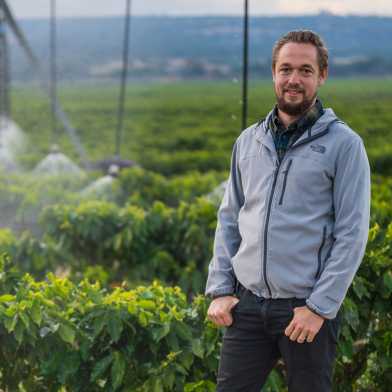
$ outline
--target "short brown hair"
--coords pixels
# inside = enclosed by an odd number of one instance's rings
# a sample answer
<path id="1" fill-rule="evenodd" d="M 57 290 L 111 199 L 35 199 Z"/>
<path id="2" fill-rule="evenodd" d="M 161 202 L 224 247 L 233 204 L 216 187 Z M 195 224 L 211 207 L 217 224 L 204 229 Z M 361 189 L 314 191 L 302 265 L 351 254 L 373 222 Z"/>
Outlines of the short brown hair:
<path id="1" fill-rule="evenodd" d="M 308 30 L 297 30 L 295 31 L 291 31 L 287 33 L 278 40 L 275 44 L 272 51 L 272 69 L 275 69 L 275 67 L 280 49 L 286 44 L 290 42 L 299 43 L 305 43 L 310 44 L 316 47 L 318 55 L 318 61 L 320 73 L 328 68 L 328 50 L 320 36 L 312 31 Z"/>

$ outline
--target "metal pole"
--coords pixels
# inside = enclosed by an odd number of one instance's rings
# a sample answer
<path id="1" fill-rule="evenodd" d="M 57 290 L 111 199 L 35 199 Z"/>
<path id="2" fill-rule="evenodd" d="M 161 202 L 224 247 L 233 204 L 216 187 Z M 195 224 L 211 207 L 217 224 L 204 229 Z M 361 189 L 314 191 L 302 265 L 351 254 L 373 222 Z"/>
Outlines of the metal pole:
<path id="1" fill-rule="evenodd" d="M 56 48 L 56 0 L 51 0 L 50 11 L 50 89 L 51 111 L 51 117 L 52 139 L 52 143 L 58 143 L 58 134 L 56 116 L 57 89 L 56 64 L 56 55 L 57 57 Z"/>
<path id="2" fill-rule="evenodd" d="M 11 117 L 11 100 L 10 96 L 11 88 L 10 63 L 10 56 L 8 43 L 7 36 L 7 30 L 5 27 L 4 40 L 4 60 L 3 67 L 4 65 L 5 85 L 5 103 L 4 101 L 5 107 L 6 123 L 8 122 L 8 119 L 12 118 Z"/>
<path id="3" fill-rule="evenodd" d="M 4 15 L 2 7 L 0 9 L 0 110 L 1 122 L 0 127 L 2 128 L 6 126 L 7 119 L 9 115 L 10 108 L 9 95 L 9 72 L 8 55 L 6 33 L 6 28 Z"/>
<path id="4" fill-rule="evenodd" d="M 242 129 L 245 129 L 247 125 L 248 105 L 248 38 L 249 40 L 248 33 L 248 0 L 244 0 L 244 14 L 243 37 L 243 70 L 242 93 Z"/>
<path id="5" fill-rule="evenodd" d="M 130 16 L 131 0 L 126 0 L 125 22 L 124 37 L 123 55 L 122 70 L 121 81 L 118 110 L 117 125 L 115 146 L 115 155 L 118 159 L 120 156 L 120 150 L 122 139 L 124 110 L 126 89 L 128 68 L 129 39 L 130 23 Z"/>

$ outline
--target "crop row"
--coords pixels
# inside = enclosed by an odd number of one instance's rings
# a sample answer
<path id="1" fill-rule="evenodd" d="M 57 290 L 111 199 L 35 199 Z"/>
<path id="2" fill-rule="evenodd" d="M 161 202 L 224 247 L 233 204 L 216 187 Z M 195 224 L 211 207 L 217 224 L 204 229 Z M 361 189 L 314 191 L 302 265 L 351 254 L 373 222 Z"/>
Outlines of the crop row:
<path id="1" fill-rule="evenodd" d="M 85 278 L 77 284 L 66 278 L 59 278 L 50 273 L 39 282 L 28 274 L 22 275 L 15 266 L 12 258 L 2 257 L 0 263 L 0 388 L 6 391 L 53 392 L 101 391 L 144 392 L 201 392 L 214 391 L 222 331 L 206 320 L 208 301 L 203 295 L 188 297 L 179 287 L 164 287 L 157 280 L 148 286 L 138 286 L 130 291 L 125 283 L 113 289 L 103 289 L 99 282 L 92 283 Z M 334 376 L 334 384 L 339 392 L 364 391 L 384 392 L 392 371 L 390 356 L 392 348 L 392 283 L 390 242 L 392 238 L 392 224 L 385 233 L 376 223 L 371 229 L 365 259 L 343 305 L 343 321 Z M 270 392 L 280 390 L 285 371 L 279 363 L 271 376 L 266 391 Z"/>

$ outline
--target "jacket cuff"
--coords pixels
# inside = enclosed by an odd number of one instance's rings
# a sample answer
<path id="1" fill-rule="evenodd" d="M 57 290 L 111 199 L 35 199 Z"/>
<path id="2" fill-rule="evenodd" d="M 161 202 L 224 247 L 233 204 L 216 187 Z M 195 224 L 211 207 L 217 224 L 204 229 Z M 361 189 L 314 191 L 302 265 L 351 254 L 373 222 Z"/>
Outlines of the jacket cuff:
<path id="1" fill-rule="evenodd" d="M 223 293 L 209 296 L 213 299 L 220 298 L 218 297 L 230 296 L 234 296 L 236 295 L 232 292 L 230 293 Z"/>
<path id="2" fill-rule="evenodd" d="M 206 294 L 209 298 L 214 299 L 220 297 L 233 295 L 231 296 L 235 296 L 233 288 L 230 288 L 226 287 L 219 290 L 216 290 L 212 292 L 206 293 Z"/>
<path id="3" fill-rule="evenodd" d="M 308 299 L 306 301 L 306 305 L 311 311 L 325 319 L 332 319 L 336 317 L 336 313 L 334 312 L 325 312 L 318 307 L 318 306 Z"/>
<path id="4" fill-rule="evenodd" d="M 326 317 L 318 312 L 317 310 L 311 307 L 307 304 L 306 303 L 306 307 L 313 313 L 323 318 L 324 319 L 326 319 Z"/>

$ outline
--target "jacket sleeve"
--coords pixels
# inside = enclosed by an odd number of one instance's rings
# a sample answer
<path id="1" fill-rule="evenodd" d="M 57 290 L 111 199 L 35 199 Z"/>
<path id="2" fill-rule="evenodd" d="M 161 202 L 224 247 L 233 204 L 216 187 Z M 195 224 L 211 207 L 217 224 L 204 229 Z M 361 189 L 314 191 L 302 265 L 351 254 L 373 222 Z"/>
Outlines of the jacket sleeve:
<path id="1" fill-rule="evenodd" d="M 225 192 L 217 214 L 217 225 L 215 234 L 212 259 L 209 265 L 205 294 L 213 298 L 220 296 L 233 294 L 235 290 L 236 279 L 233 271 L 231 259 L 237 252 L 241 242 L 241 238 L 238 227 L 238 214 L 241 207 L 244 203 L 244 197 L 241 180 L 241 177 L 238 165 L 238 138 L 234 145 L 231 158 L 230 174 L 225 188 Z"/>
<path id="2" fill-rule="evenodd" d="M 335 175 L 333 187 L 333 199 L 335 215 L 335 221 L 333 233 L 334 241 L 330 256 L 326 261 L 325 268 L 314 286 L 311 294 L 306 302 L 309 308 L 327 319 L 335 318 L 364 255 L 368 237 L 370 213 L 370 168 L 366 152 L 361 138 L 357 136 L 348 147 L 342 148 L 335 167 Z"/>

